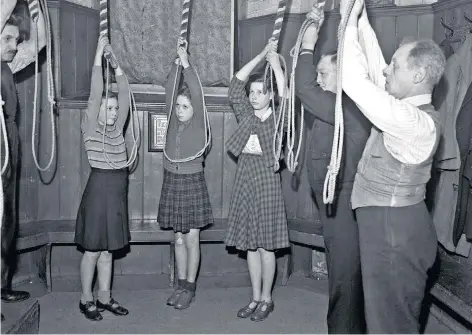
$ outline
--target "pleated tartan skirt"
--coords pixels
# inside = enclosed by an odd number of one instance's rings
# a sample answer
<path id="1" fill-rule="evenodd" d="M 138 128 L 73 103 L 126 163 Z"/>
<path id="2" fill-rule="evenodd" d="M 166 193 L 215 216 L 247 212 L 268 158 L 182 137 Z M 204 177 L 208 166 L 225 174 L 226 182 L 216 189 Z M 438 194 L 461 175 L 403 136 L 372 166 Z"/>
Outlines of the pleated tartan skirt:
<path id="1" fill-rule="evenodd" d="M 92 168 L 78 211 L 76 222 L 75 237 L 75 243 L 79 245 L 86 250 L 91 251 L 112 251 L 121 249 L 129 244 L 130 236 L 127 205 L 128 173 L 127 169 L 113 170 Z"/>
<path id="2" fill-rule="evenodd" d="M 226 245 L 235 247 L 240 250 L 253 250 L 260 248 L 273 250 L 290 247 L 288 232 L 285 206 L 279 173 L 274 173 L 272 168 L 267 167 L 262 156 L 241 154 L 238 161 L 238 167 L 232 193 L 228 221 L 228 227 L 225 240 Z"/>
<path id="3" fill-rule="evenodd" d="M 162 229 L 173 228 L 174 232 L 188 233 L 192 229 L 200 229 L 212 224 L 214 220 L 209 196 L 203 171 L 191 174 L 177 174 L 164 169 L 164 179 L 160 198 L 157 221 Z"/>

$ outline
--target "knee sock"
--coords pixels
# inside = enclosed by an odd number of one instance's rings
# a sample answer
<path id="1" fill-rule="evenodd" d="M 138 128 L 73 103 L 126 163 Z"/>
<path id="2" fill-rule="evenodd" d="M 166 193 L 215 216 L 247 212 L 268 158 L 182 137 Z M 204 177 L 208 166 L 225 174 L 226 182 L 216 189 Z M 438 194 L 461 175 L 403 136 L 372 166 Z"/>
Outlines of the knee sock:
<path id="1" fill-rule="evenodd" d="M 99 289 L 98 294 L 98 299 L 101 303 L 106 304 L 108 304 L 110 302 L 111 298 L 111 291 L 107 290 L 108 291 L 100 291 Z"/>

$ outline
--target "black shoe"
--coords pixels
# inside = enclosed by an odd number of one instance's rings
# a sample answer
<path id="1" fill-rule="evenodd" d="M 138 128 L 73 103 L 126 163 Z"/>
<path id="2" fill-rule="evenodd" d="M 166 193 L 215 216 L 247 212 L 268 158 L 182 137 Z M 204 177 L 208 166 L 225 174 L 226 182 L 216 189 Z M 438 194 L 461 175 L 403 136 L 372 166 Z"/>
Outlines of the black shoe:
<path id="1" fill-rule="evenodd" d="M 1 289 L 1 297 L 2 301 L 7 303 L 18 302 L 26 300 L 30 297 L 29 293 L 25 291 L 16 291 L 9 289 Z"/>
<path id="2" fill-rule="evenodd" d="M 186 289 L 184 289 L 176 302 L 174 308 L 180 310 L 186 309 L 188 308 L 195 297 L 195 291 L 191 291 Z"/>
<path id="3" fill-rule="evenodd" d="M 80 301 L 79 306 L 80 312 L 84 314 L 87 319 L 94 321 L 99 321 L 103 319 L 102 315 L 101 315 L 93 301 L 88 301 L 84 304 Z"/>
<path id="4" fill-rule="evenodd" d="M 247 305 L 240 309 L 239 310 L 237 314 L 238 317 L 242 318 L 246 318 L 252 315 L 256 309 L 260 302 L 261 301 L 251 300 L 251 302 Z M 253 306 L 251 309 L 251 304 L 253 304 Z"/>
<path id="5" fill-rule="evenodd" d="M 1 315 L 1 321 L 3 322 L 5 319 L 4 315 L 2 313 Z"/>
<path id="6" fill-rule="evenodd" d="M 167 300 L 166 304 L 170 306 L 175 306 L 175 305 L 183 291 L 183 288 L 180 287 L 179 286 Z"/>
<path id="7" fill-rule="evenodd" d="M 256 321 L 256 322 L 265 320 L 268 316 L 274 309 L 274 304 L 271 300 L 271 302 L 261 301 L 258 305 L 255 311 L 251 316 L 250 318 L 252 321 Z"/>
<path id="8" fill-rule="evenodd" d="M 102 303 L 97 299 L 96 305 L 98 310 L 102 313 L 105 309 L 116 315 L 120 315 L 120 316 L 129 314 L 129 312 L 126 308 L 122 307 L 119 303 L 112 298 L 107 305 Z"/>

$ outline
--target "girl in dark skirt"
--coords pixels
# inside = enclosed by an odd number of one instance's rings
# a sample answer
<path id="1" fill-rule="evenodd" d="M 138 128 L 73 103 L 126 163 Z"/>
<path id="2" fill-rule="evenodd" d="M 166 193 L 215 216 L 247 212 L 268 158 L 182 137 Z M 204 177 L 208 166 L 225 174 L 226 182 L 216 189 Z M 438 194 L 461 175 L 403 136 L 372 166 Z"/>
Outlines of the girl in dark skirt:
<path id="1" fill-rule="evenodd" d="M 271 293 L 276 265 L 274 250 L 289 247 L 288 233 L 285 208 L 279 172 L 274 170 L 273 139 L 275 130 L 274 121 L 275 116 L 270 106 L 270 101 L 274 94 L 268 86 L 266 93 L 263 88 L 263 76 L 250 81 L 248 98 L 245 89 L 246 83 L 254 68 L 264 59 L 270 62 L 275 74 L 279 96 L 284 94 L 284 77 L 274 42 L 270 41 L 264 50 L 240 70 L 233 77 L 229 91 L 229 99 L 238 122 L 238 127 L 227 143 L 228 151 L 239 158 L 229 211 L 228 226 L 225 244 L 247 252 L 247 258 L 253 293 L 250 303 L 238 311 L 237 316 L 243 318 L 251 317 L 253 321 L 263 321 L 274 308 Z"/>
<path id="2" fill-rule="evenodd" d="M 111 297 L 112 252 L 127 246 L 130 240 L 127 209 L 127 193 L 128 173 L 126 169 L 115 170 L 105 159 L 102 141 L 105 126 L 105 149 L 110 160 L 117 165 L 124 165 L 127 160 L 127 155 L 123 133 L 123 129 L 129 112 L 129 88 L 126 79 L 119 65 L 115 70 L 116 79 L 118 87 L 118 96 L 108 91 L 108 101 L 105 100 L 106 95 L 103 91 L 102 64 L 102 57 L 104 49 L 108 42 L 108 38 L 100 37 L 97 47 L 92 74 L 90 95 L 87 110 L 82 123 L 82 132 L 89 163 L 92 169 L 79 207 L 76 221 L 75 242 L 85 250 L 80 267 L 80 273 L 82 288 L 82 293 L 79 308 L 86 318 L 96 321 L 103 319 L 100 312 L 107 310 L 116 315 L 127 315 L 128 311 Z M 97 266 L 99 289 L 96 304 L 92 292 L 92 283 L 95 271 Z"/>
<path id="3" fill-rule="evenodd" d="M 203 93 L 195 70 L 190 66 L 185 48 L 179 47 L 178 52 L 179 57 L 173 65 L 166 86 L 166 107 L 168 111 L 174 106 L 169 121 L 166 141 L 164 167 L 164 177 L 158 212 L 158 222 L 162 228 L 172 228 L 175 234 L 175 254 L 178 276 L 178 286 L 168 299 L 166 304 L 178 309 L 188 308 L 195 296 L 197 271 L 200 263 L 200 243 L 199 239 L 200 229 L 213 223 L 212 210 L 203 170 L 203 155 L 195 155 L 205 146 L 205 122 Z M 184 86 L 178 91 L 175 103 L 172 99 L 174 87 L 180 73 L 176 70 L 179 62 L 183 67 Z M 186 43 L 185 39 L 179 39 L 179 45 Z M 190 158 L 185 162 L 181 161 Z"/>

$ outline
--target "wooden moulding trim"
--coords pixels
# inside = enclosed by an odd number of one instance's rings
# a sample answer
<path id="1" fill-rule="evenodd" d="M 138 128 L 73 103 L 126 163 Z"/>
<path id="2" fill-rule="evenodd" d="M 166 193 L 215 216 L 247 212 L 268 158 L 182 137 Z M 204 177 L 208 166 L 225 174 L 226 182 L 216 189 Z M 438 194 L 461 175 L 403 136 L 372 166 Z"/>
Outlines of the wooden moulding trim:
<path id="1" fill-rule="evenodd" d="M 59 100 L 57 105 L 60 110 L 71 109 L 77 109 L 82 110 L 87 108 L 87 101 L 83 99 L 78 100 L 66 99 Z M 143 103 L 137 102 L 136 105 L 138 111 L 148 111 L 152 112 L 165 113 L 165 103 L 159 103 L 161 102 L 153 103 Z M 232 112 L 232 110 L 228 103 L 215 103 L 207 102 L 206 104 L 208 112 L 225 112 Z"/>

